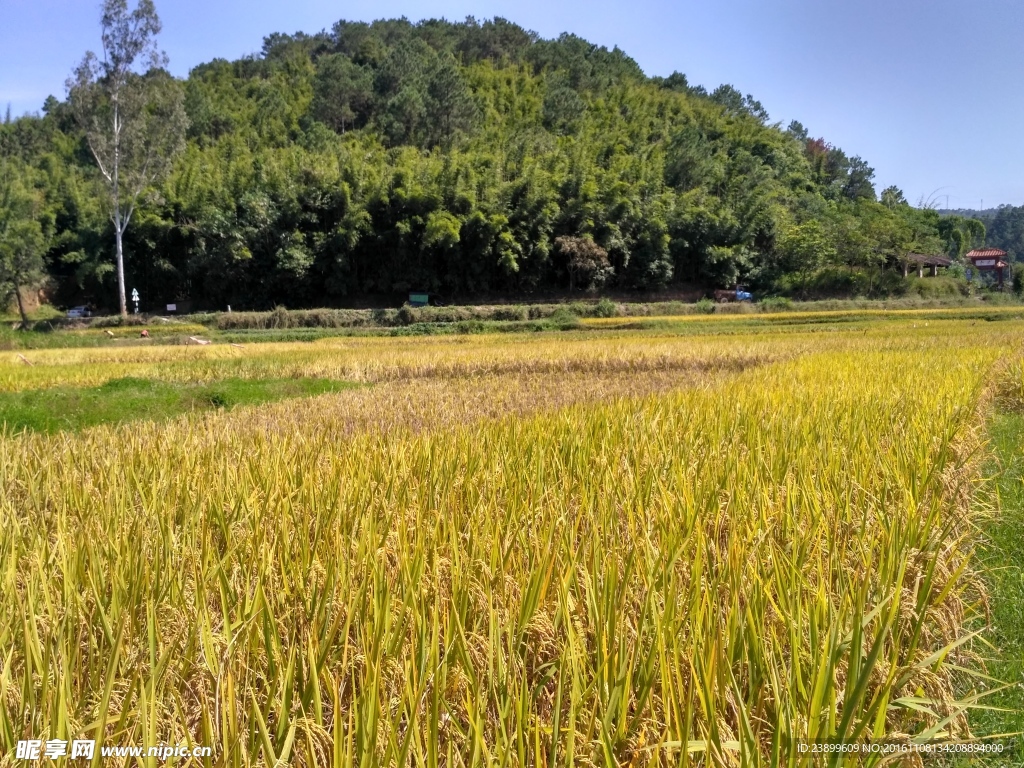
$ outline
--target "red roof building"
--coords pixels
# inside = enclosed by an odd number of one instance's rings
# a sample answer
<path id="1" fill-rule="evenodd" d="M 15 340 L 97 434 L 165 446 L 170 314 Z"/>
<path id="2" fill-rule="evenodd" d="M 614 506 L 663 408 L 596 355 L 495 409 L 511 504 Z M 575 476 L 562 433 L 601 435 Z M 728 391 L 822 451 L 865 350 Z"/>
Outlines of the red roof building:
<path id="1" fill-rule="evenodd" d="M 983 248 L 970 251 L 966 257 L 979 272 L 986 271 L 997 271 L 999 287 L 1003 286 L 1005 268 L 1009 266 L 1009 262 L 1005 258 L 1009 255 L 1005 251 L 995 248 Z"/>
<path id="2" fill-rule="evenodd" d="M 1005 260 L 1007 256 L 1007 252 L 997 248 L 983 248 L 970 251 L 966 256 L 970 260 L 978 267 L 983 268 L 1000 268 L 1008 265 Z M 980 262 L 993 262 L 991 263 L 978 263 Z"/>

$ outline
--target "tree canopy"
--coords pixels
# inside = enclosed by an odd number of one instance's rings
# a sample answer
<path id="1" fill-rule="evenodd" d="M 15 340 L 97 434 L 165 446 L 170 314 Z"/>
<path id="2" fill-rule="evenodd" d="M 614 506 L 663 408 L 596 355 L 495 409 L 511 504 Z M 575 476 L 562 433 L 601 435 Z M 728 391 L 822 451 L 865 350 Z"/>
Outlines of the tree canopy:
<path id="1" fill-rule="evenodd" d="M 764 105 L 728 84 L 709 91 L 690 84 L 683 74 L 649 78 L 627 54 L 566 34 L 548 41 L 506 19 L 339 22 L 328 32 L 269 35 L 258 56 L 200 64 L 181 85 L 188 122 L 187 145 L 163 178 L 153 178 L 124 240 L 126 278 L 152 305 L 189 299 L 197 306 L 252 307 L 329 305 L 420 289 L 455 298 L 491 293 L 611 288 L 649 290 L 677 283 L 724 286 L 740 281 L 767 289 L 823 268 L 870 269 L 893 266 L 915 249 L 960 253 L 966 229 L 941 228 L 938 213 L 911 207 L 895 187 L 876 195 L 872 167 L 794 122 L 786 129 L 772 123 Z M 61 301 L 113 307 L 115 292 L 108 247 L 112 224 L 96 200 L 100 174 L 88 162 L 88 137 L 65 103 L 51 97 L 41 115 L 9 120 L 0 127 L 0 155 L 46 171 L 56 233 L 45 263 Z"/>
<path id="2" fill-rule="evenodd" d="M 1024 206 L 1017 207 L 1006 205 L 996 209 L 991 217 L 987 217 L 983 220 L 986 227 L 986 240 L 988 244 L 1006 250 L 1013 261 L 1024 261 Z"/>
<path id="3" fill-rule="evenodd" d="M 41 188 L 46 183 L 41 175 L 17 160 L 0 159 L 0 301 L 16 300 L 23 322 L 28 322 L 22 291 L 37 287 L 44 279 L 44 255 L 53 226 L 52 214 L 47 210 Z"/>

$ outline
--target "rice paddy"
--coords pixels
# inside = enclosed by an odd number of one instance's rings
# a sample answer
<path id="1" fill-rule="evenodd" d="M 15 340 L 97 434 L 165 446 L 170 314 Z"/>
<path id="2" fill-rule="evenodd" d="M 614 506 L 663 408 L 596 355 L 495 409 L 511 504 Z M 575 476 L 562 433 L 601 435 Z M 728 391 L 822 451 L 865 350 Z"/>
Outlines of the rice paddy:
<path id="1" fill-rule="evenodd" d="M 0 442 L 0 764 L 21 740 L 94 738 L 103 743 L 209 745 L 208 765 L 461 766 L 879 764 L 883 755 L 806 754 L 798 745 L 824 741 L 968 739 L 992 734 L 975 715 L 995 690 L 1005 708 L 1008 690 L 990 677 L 988 660 L 1000 652 L 989 626 L 990 593 L 980 549 L 999 502 L 988 484 L 987 418 L 1024 400 L 1020 318 L 989 322 L 950 313 L 893 318 L 865 315 L 798 328 L 689 333 L 686 326 L 461 337 L 325 339 L 313 343 L 56 349 L 0 354 L 0 392 L 12 396 L 64 387 L 98 387 L 126 378 L 197 387 L 238 380 L 316 379 L 360 384 L 308 396 L 58 431 L 5 429 Z"/>

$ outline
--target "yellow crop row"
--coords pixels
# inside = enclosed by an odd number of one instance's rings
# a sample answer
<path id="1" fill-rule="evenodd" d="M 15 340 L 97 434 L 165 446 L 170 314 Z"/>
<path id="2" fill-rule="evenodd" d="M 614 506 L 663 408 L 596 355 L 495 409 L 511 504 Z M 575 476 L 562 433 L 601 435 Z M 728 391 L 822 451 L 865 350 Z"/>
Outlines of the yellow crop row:
<path id="1" fill-rule="evenodd" d="M 109 743 L 191 743 L 213 746 L 217 765 L 487 765 L 740 764 L 820 761 L 794 752 L 797 740 L 965 733 L 974 659 L 966 626 L 983 594 L 972 568 L 972 491 L 978 475 L 978 418 L 993 369 L 1014 347 L 1019 327 L 1001 323 L 926 334 L 844 333 L 813 339 L 736 338 L 712 340 L 649 336 L 338 341 L 250 348 L 76 350 L 32 353 L 33 367 L 0 364 L 3 388 L 102 381 L 115 375 L 181 376 L 327 374 L 381 382 L 375 387 L 168 422 L 97 428 L 75 435 L 0 436 L 0 755 L 21 738 L 98 738 Z"/>

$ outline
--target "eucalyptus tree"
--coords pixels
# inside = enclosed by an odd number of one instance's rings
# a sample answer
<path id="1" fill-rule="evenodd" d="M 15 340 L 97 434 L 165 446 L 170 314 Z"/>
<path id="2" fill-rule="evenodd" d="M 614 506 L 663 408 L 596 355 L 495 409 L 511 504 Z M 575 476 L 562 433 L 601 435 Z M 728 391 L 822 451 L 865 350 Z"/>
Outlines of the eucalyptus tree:
<path id="1" fill-rule="evenodd" d="M 89 51 L 67 82 L 69 102 L 105 184 L 114 231 L 120 314 L 127 317 L 123 238 L 142 196 L 168 172 L 175 156 L 184 148 L 187 124 L 182 87 L 166 71 L 167 57 L 155 43 L 161 24 L 152 0 L 139 0 L 134 10 L 129 10 L 127 0 L 104 0 L 101 18 L 103 58 Z"/>

